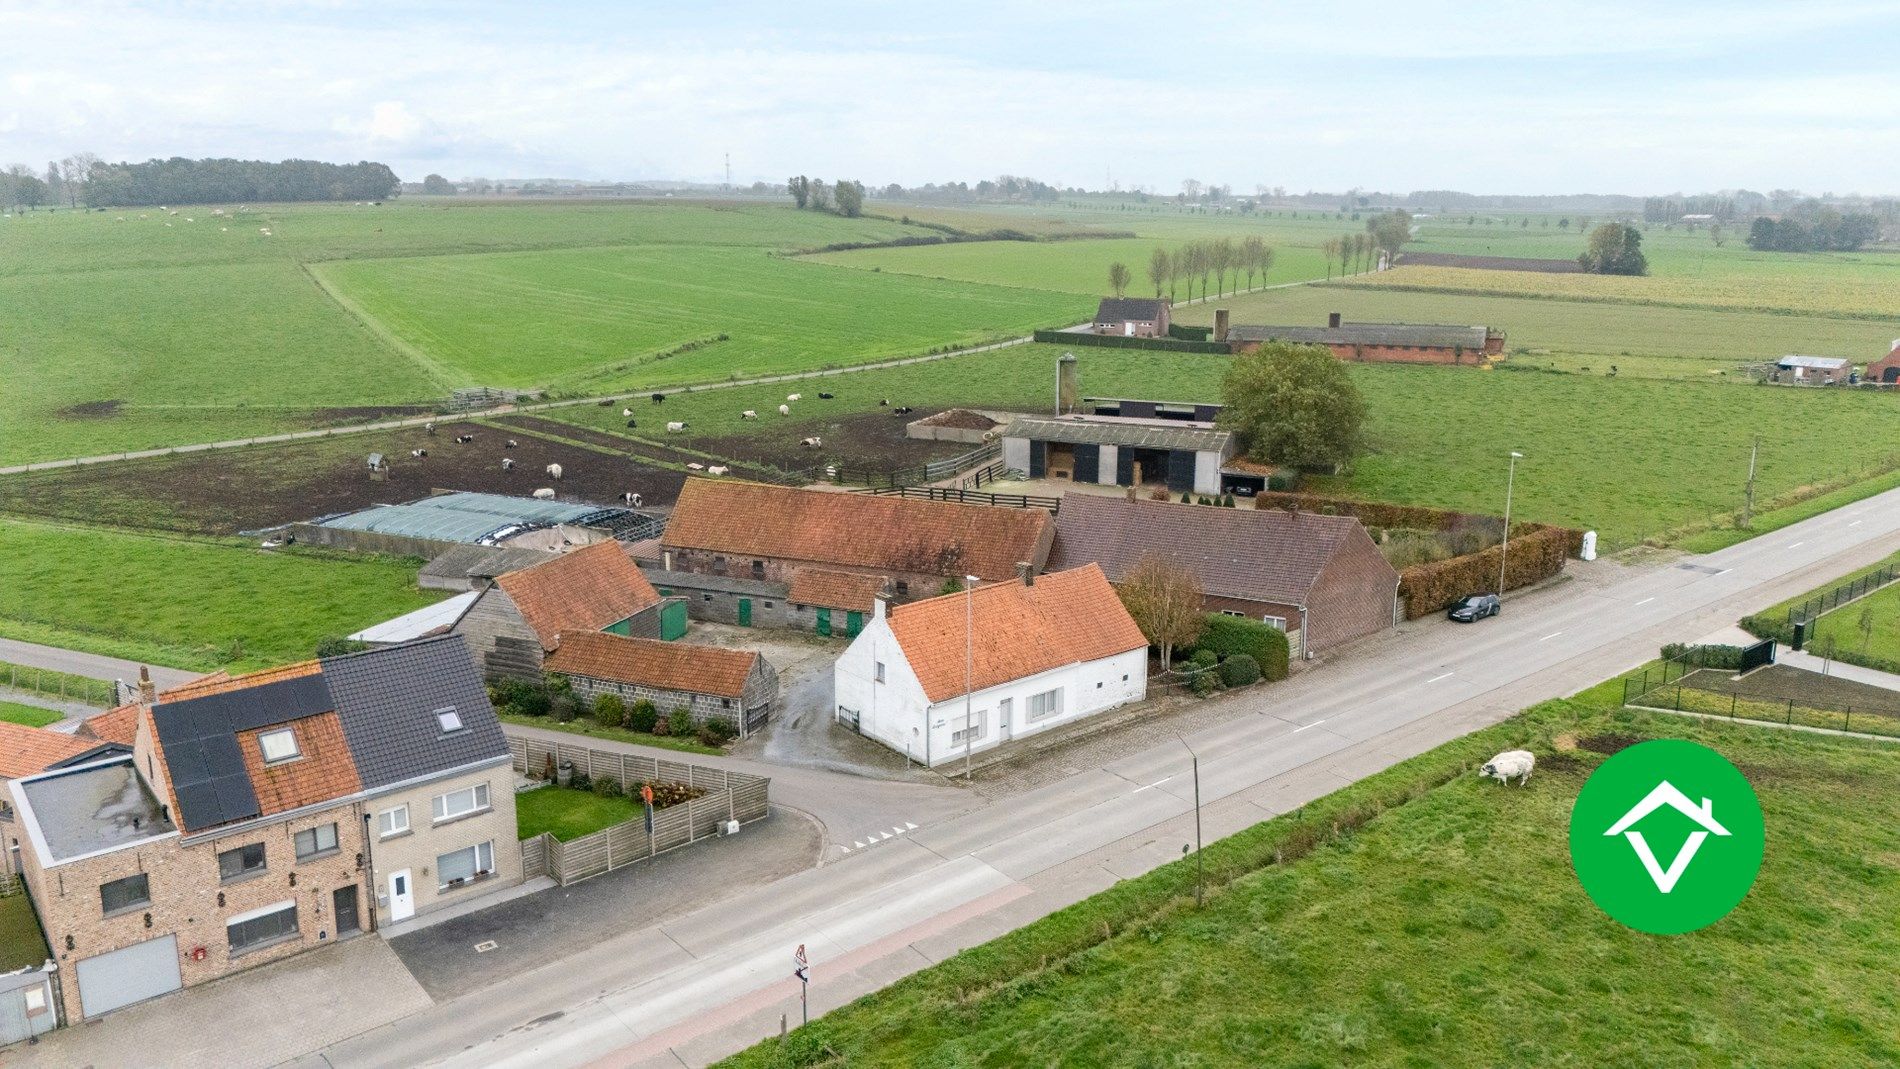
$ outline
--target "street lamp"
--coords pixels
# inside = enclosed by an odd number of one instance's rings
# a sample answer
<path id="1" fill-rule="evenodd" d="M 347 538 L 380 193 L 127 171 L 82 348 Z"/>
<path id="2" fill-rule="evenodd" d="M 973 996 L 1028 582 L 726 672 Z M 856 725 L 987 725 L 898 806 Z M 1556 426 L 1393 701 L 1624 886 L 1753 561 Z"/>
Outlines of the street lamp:
<path id="1" fill-rule="evenodd" d="M 1184 738 L 1177 733 L 1177 738 L 1190 753 L 1194 793 L 1196 837 L 1195 841 L 1196 875 L 1196 898 L 1197 910 L 1204 904 L 1204 861 L 1201 853 L 1202 839 L 1200 790 L 1198 774 L 1198 756 L 1186 742 Z"/>
<path id="2" fill-rule="evenodd" d="M 965 730 L 965 783 L 971 780 L 971 755 L 975 730 L 975 725 L 972 714 L 973 654 L 973 593 L 975 585 L 980 581 L 978 576 L 966 575 L 964 579 L 966 598 L 966 639 L 965 684 L 966 723 Z"/>
<path id="3" fill-rule="evenodd" d="M 1512 451 L 1509 455 L 1509 467 L 1507 475 L 1507 492 L 1504 515 L 1504 526 L 1500 554 L 1500 577 L 1498 587 L 1498 593 L 1500 600 L 1505 589 L 1505 572 L 1510 526 L 1510 518 L 1514 485 L 1515 460 L 1525 457 L 1521 452 Z"/>

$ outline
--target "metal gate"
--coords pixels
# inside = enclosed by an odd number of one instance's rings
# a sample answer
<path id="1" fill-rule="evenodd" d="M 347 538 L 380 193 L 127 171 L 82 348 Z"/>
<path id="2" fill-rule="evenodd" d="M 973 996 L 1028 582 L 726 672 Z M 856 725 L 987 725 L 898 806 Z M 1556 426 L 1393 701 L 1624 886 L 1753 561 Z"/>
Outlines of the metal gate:
<path id="1" fill-rule="evenodd" d="M 818 635 L 828 637 L 832 635 L 832 625 L 831 612 L 830 608 L 818 607 L 816 611 L 816 623 L 815 630 Z"/>
<path id="2" fill-rule="evenodd" d="M 83 1016 L 89 1018 L 179 989 L 181 982 L 176 936 L 169 935 L 80 961 L 76 967 Z"/>
<path id="3" fill-rule="evenodd" d="M 688 630 L 688 610 L 685 600 L 669 600 L 662 605 L 660 617 L 660 638 L 666 641 L 673 641 L 683 637 Z"/>
<path id="4" fill-rule="evenodd" d="M 1776 643 L 1772 640 L 1764 640 L 1743 649 L 1739 671 L 1745 673 L 1774 663 Z"/>

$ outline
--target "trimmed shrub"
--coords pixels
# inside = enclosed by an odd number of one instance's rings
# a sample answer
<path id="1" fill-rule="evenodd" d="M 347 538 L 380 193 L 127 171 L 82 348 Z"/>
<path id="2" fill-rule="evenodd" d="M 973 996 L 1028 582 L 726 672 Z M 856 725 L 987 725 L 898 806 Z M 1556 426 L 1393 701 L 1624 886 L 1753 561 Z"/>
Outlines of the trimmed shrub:
<path id="1" fill-rule="evenodd" d="M 693 734 L 695 725 L 690 712 L 685 706 L 674 708 L 668 715 L 668 724 L 671 736 L 684 737 Z"/>
<path id="2" fill-rule="evenodd" d="M 712 719 L 700 725 L 697 732 L 698 739 L 702 744 L 710 746 L 722 746 L 731 741 L 736 735 L 736 729 L 730 721 L 719 719 Z"/>
<path id="3" fill-rule="evenodd" d="M 1217 672 L 1213 670 L 1204 670 L 1194 676 L 1190 684 L 1192 692 L 1198 696 L 1206 696 L 1218 689 L 1220 685 Z"/>
<path id="4" fill-rule="evenodd" d="M 603 797 L 613 797 L 622 794 L 622 788 L 619 782 L 611 776 L 602 776 L 592 782 L 591 789 L 594 794 Z"/>
<path id="5" fill-rule="evenodd" d="M 548 700 L 548 712 L 557 723 L 569 723 L 577 718 L 579 711 L 579 705 L 570 694 L 559 694 Z"/>
<path id="6" fill-rule="evenodd" d="M 576 766 L 571 773 L 568 786 L 573 789 L 587 791 L 591 789 L 591 779 L 584 769 Z"/>
<path id="7" fill-rule="evenodd" d="M 1219 662 L 1219 655 L 1214 649 L 1201 648 L 1193 651 L 1189 659 L 1192 665 L 1201 668 L 1212 668 Z"/>
<path id="8" fill-rule="evenodd" d="M 1702 645 L 1671 643 L 1661 647 L 1661 656 L 1665 661 L 1686 657 L 1690 663 L 1702 667 L 1732 670 L 1739 669 L 1742 663 L 1743 647 L 1731 645 Z"/>
<path id="9" fill-rule="evenodd" d="M 1238 655 L 1246 655 L 1255 661 L 1264 678 L 1275 681 L 1287 678 L 1289 662 L 1289 642 L 1285 633 L 1262 622 L 1234 616 L 1209 614 L 1195 652 L 1196 657 L 1209 652 L 1223 660 Z"/>
<path id="10" fill-rule="evenodd" d="M 645 733 L 653 733 L 658 719 L 657 709 L 651 701 L 643 698 L 635 701 L 629 710 L 627 719 L 628 725 L 632 730 Z"/>
<path id="11" fill-rule="evenodd" d="M 611 727 L 618 727 L 623 725 L 626 719 L 626 708 L 623 699 L 617 694 L 605 693 L 597 696 L 592 710 L 595 721 L 602 726 Z"/>
<path id="12" fill-rule="evenodd" d="M 1220 679 L 1224 686 L 1232 688 L 1247 686 L 1257 682 L 1262 678 L 1262 671 L 1258 661 L 1253 657 L 1244 653 L 1234 655 L 1222 662 L 1219 669 Z"/>

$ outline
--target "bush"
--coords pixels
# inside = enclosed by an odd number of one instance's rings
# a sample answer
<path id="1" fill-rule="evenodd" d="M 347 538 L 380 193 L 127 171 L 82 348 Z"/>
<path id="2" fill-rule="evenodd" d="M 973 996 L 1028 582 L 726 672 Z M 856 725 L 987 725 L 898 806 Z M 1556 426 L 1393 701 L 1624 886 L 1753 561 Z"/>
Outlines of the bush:
<path id="1" fill-rule="evenodd" d="M 1190 684 L 1192 692 L 1198 696 L 1207 696 L 1219 688 L 1219 681 L 1216 670 L 1204 670 L 1194 676 Z"/>
<path id="2" fill-rule="evenodd" d="M 1223 660 L 1238 655 L 1246 655 L 1255 661 L 1264 678 L 1277 681 L 1287 678 L 1289 659 L 1289 642 L 1285 633 L 1260 621 L 1218 614 L 1209 614 L 1195 653 L 1196 658 L 1210 652 Z"/>
<path id="3" fill-rule="evenodd" d="M 591 779 L 583 769 L 576 767 L 571 773 L 568 786 L 574 789 L 585 791 L 591 789 Z"/>
<path id="4" fill-rule="evenodd" d="M 736 729 L 731 722 L 723 719 L 712 719 L 699 726 L 697 734 L 700 743 L 710 746 L 722 746 L 731 741 L 737 734 Z"/>
<path id="5" fill-rule="evenodd" d="M 1262 677 L 1262 671 L 1257 659 L 1245 653 L 1232 655 L 1220 665 L 1219 673 L 1222 684 L 1227 687 L 1232 688 L 1247 686 L 1259 681 Z"/>
<path id="6" fill-rule="evenodd" d="M 597 696 L 592 710 L 595 721 L 602 726 L 611 727 L 621 727 L 626 719 L 626 708 L 623 699 L 616 694 L 606 693 Z"/>
<path id="7" fill-rule="evenodd" d="M 657 718 L 651 730 L 652 734 L 663 737 L 671 735 L 670 725 L 667 718 Z"/>
<path id="8" fill-rule="evenodd" d="M 364 651 L 370 648 L 367 643 L 357 640 L 334 636 L 321 639 L 316 646 L 314 654 L 317 658 L 329 658 Z"/>
<path id="9" fill-rule="evenodd" d="M 603 797 L 612 797 L 620 795 L 622 791 L 620 783 L 611 776 L 602 776 L 592 782 L 591 789 L 594 794 Z"/>
<path id="10" fill-rule="evenodd" d="M 693 733 L 695 725 L 690 712 L 685 706 L 673 709 L 668 715 L 667 721 L 671 736 L 686 737 Z"/>
<path id="11" fill-rule="evenodd" d="M 632 730 L 647 733 L 653 733 L 658 719 L 657 709 L 651 701 L 643 698 L 635 701 L 628 714 L 627 723 Z"/>
<path id="12" fill-rule="evenodd" d="M 548 700 L 548 712 L 557 723 L 569 723 L 577 718 L 579 711 L 579 705 L 571 695 L 561 694 Z"/>
<path id="13" fill-rule="evenodd" d="M 1212 668 L 1219 662 L 1219 655 L 1213 649 L 1194 649 L 1189 659 L 1193 666 L 1203 668 Z"/>
<path id="14" fill-rule="evenodd" d="M 1731 645 L 1701 645 L 1672 643 L 1662 646 L 1661 655 L 1664 660 L 1673 660 L 1686 657 L 1689 662 L 1701 667 L 1732 670 L 1739 669 L 1742 663 L 1743 647 Z"/>

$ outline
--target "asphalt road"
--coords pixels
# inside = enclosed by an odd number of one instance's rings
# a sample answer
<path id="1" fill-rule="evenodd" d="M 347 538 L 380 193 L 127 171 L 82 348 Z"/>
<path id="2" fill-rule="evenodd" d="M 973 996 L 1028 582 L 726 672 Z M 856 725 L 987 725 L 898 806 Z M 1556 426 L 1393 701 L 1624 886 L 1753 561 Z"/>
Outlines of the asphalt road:
<path id="1" fill-rule="evenodd" d="M 1121 758 L 1003 802 L 941 819 L 707 910 L 624 935 L 597 948 L 322 1051 L 330 1066 L 701 1065 L 775 1032 L 781 1012 L 798 1019 L 798 986 L 789 977 L 791 948 L 804 943 L 815 965 L 813 1012 L 822 1011 L 1173 858 L 1192 837 L 1192 783 L 1183 746 L 1170 743 Z M 1381 647 L 1378 657 L 1345 660 L 1261 693 L 1252 712 L 1187 738 L 1201 757 L 1200 786 L 1209 838 L 1229 834 L 1546 698 L 1568 694 L 1654 656 L 1661 642 L 1694 638 L 1900 547 L 1900 490 L 1707 556 L 1626 568 L 1610 581 L 1566 584 L 1508 601 L 1502 617 L 1469 627 L 1428 623 Z M 777 768 L 774 785 L 818 808 L 839 802 L 806 794 L 842 791 L 835 775 L 808 782 Z M 858 780 L 865 790 L 903 786 Z"/>
<path id="2" fill-rule="evenodd" d="M 0 639 L 0 662 L 36 667 L 103 680 L 122 680 L 130 684 L 137 680 L 141 663 L 137 662 L 9 639 Z M 151 666 L 151 676 L 161 690 L 181 685 L 199 677 L 201 673 Z"/>

